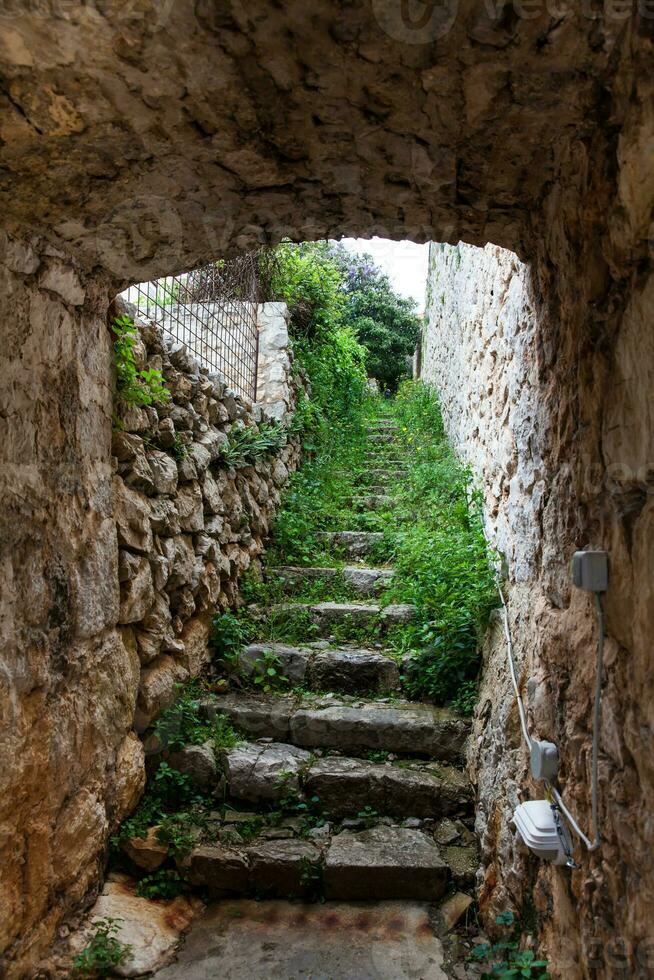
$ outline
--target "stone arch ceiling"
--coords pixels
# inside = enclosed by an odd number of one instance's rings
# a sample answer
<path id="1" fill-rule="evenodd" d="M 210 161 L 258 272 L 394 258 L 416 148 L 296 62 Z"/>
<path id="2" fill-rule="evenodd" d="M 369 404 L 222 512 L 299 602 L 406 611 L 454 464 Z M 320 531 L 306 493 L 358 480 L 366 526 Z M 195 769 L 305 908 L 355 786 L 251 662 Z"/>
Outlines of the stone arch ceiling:
<path id="1" fill-rule="evenodd" d="M 298 0 L 215 3 L 208 0 L 97 0 L 88 4 L 34 0 L 1 15 L 0 193 L 2 210 L 10 228 L 45 233 L 74 253 L 87 269 L 102 267 L 117 282 L 173 271 L 226 252 L 286 236 L 302 239 L 341 234 L 482 243 L 490 240 L 529 256 L 530 227 L 547 190 L 559 178 L 561 149 L 572 140 L 589 141 L 601 119 L 604 77 L 624 19 L 592 16 L 589 3 L 573 4 L 525 3 L 526 17 L 500 2 L 447 2 L 417 10 L 426 23 L 405 21 L 417 12 L 390 0 Z"/>

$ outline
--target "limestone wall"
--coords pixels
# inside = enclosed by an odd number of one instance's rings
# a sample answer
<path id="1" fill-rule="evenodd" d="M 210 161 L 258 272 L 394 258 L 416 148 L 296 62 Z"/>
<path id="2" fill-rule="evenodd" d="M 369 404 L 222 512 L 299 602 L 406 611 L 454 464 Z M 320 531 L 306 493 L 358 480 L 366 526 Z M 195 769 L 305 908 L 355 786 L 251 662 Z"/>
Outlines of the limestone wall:
<path id="1" fill-rule="evenodd" d="M 218 463 L 217 454 L 233 425 L 255 425 L 262 412 L 229 392 L 219 378 L 206 376 L 179 348 L 168 350 L 153 329 L 142 330 L 138 363 L 161 368 L 174 394 L 170 406 L 122 411 L 120 427 L 111 431 L 115 405 L 112 338 L 106 321 L 111 292 L 107 282 L 87 279 L 65 256 L 41 240 L 19 240 L 3 235 L 0 244 L 0 313 L 3 325 L 0 403 L 0 974 L 9 978 L 29 977 L 68 913 L 93 893 L 100 881 L 108 836 L 137 800 L 144 781 L 143 748 L 137 734 L 173 696 L 175 683 L 198 671 L 207 655 L 206 642 L 212 610 L 234 603 L 238 578 L 260 551 L 287 475 L 298 459 L 298 446 L 290 441 L 277 457 L 233 470 Z"/>
<path id="2" fill-rule="evenodd" d="M 576 848 L 581 870 L 553 869 L 521 853 L 508 821 L 517 802 L 543 794 L 530 778 L 506 664 L 506 650 L 500 618 L 491 623 L 484 649 L 484 670 L 469 763 L 478 793 L 478 829 L 482 839 L 483 870 L 478 898 L 487 921 L 506 906 L 518 908 L 528 926 L 538 913 L 555 977 L 647 977 L 654 968 L 651 810 L 654 799 L 651 639 L 654 634 L 654 536 L 652 386 L 654 379 L 654 343 L 645 311 L 652 295 L 652 279 L 638 277 L 614 333 L 600 334 L 591 307 L 583 305 L 593 287 L 580 267 L 548 255 L 560 278 L 544 294 L 543 267 L 527 267 L 502 248 L 431 245 L 427 321 L 422 352 L 422 377 L 439 388 L 448 433 L 459 455 L 471 465 L 484 492 L 488 538 L 507 560 L 512 631 L 520 667 L 520 680 L 534 734 L 559 745 L 564 798 L 590 833 L 590 761 L 593 691 L 597 633 L 590 597 L 570 587 L 568 563 L 574 549 L 592 546 L 610 551 L 612 581 L 606 598 L 607 640 L 600 764 L 602 847 L 595 855 Z"/>

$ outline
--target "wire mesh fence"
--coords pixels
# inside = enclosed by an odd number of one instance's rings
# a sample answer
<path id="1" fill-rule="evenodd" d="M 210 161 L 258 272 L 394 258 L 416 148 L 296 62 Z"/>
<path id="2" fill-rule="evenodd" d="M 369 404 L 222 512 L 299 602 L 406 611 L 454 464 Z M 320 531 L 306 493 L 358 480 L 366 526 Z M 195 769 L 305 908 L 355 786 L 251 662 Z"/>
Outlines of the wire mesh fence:
<path id="1" fill-rule="evenodd" d="M 256 401 L 258 349 L 257 306 L 262 297 L 261 269 L 266 277 L 267 259 L 261 250 L 242 255 L 230 260 L 218 260 L 177 276 L 169 276 L 131 286 L 121 294 L 127 301 L 137 306 L 139 316 L 157 324 L 168 337 L 185 345 L 202 366 L 220 373 L 233 390 Z"/>

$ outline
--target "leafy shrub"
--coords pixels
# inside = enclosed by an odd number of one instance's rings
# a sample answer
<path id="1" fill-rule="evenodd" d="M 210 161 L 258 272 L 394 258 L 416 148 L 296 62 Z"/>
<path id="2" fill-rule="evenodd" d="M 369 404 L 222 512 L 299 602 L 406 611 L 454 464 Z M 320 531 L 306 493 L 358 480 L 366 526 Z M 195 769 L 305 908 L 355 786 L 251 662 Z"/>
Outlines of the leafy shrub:
<path id="1" fill-rule="evenodd" d="M 238 737 L 225 715 L 218 714 L 211 722 L 200 717 L 200 701 L 201 693 L 196 684 L 192 683 L 182 689 L 182 692 L 174 704 L 162 713 L 153 726 L 154 732 L 162 745 L 173 751 L 179 750 L 186 745 L 198 745 L 211 740 L 217 748 L 231 747 L 238 741 Z"/>
<path id="2" fill-rule="evenodd" d="M 121 943 L 116 937 L 121 919 L 107 917 L 94 921 L 93 926 L 93 934 L 83 951 L 74 958 L 73 966 L 77 974 L 84 977 L 106 977 L 113 973 L 115 968 L 124 963 L 131 953 L 132 949 L 130 945 Z"/>
<path id="3" fill-rule="evenodd" d="M 284 674 L 281 660 L 274 652 L 267 650 L 256 661 L 253 666 L 253 671 L 249 679 L 254 686 L 265 693 L 281 690 L 288 686 L 289 680 Z"/>
<path id="4" fill-rule="evenodd" d="M 221 448 L 221 460 L 231 466 L 236 467 L 250 465 L 263 456 L 278 452 L 287 443 L 288 433 L 284 426 L 274 423 L 261 422 L 258 426 L 234 426 L 230 432 L 228 444 Z"/>
<path id="5" fill-rule="evenodd" d="M 237 660 L 242 647 L 250 641 L 251 627 L 247 621 L 230 612 L 225 612 L 214 617 L 212 624 L 212 631 L 210 639 L 210 646 L 217 652 L 217 660 L 233 665 Z"/>
<path id="6" fill-rule="evenodd" d="M 136 365 L 134 349 L 138 336 L 137 329 L 132 319 L 125 314 L 113 319 L 112 330 L 115 336 L 114 345 L 118 394 L 123 404 L 140 406 L 167 403 L 171 397 L 169 390 L 165 387 L 163 375 L 158 369 L 147 369 L 139 370 Z"/>
<path id="7" fill-rule="evenodd" d="M 151 899 L 173 899 L 184 893 L 188 885 L 176 870 L 168 868 L 160 868 L 139 881 L 136 891 L 139 896 Z"/>

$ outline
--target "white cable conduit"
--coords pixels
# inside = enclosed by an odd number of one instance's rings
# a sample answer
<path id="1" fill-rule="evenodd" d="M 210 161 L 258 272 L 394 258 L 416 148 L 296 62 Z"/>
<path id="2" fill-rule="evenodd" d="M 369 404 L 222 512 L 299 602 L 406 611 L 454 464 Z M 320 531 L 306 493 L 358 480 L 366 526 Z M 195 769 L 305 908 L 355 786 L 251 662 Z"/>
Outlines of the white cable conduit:
<path id="1" fill-rule="evenodd" d="M 600 843 L 598 804 L 598 761 L 601 708 L 601 691 L 603 675 L 604 628 L 604 616 L 600 593 L 594 593 L 599 632 L 598 641 L 594 706 L 591 770 L 591 804 L 593 832 L 594 837 L 592 841 L 583 832 L 575 819 L 566 806 L 558 790 L 547 780 L 546 784 L 561 811 L 578 837 L 589 851 L 598 850 Z M 532 741 L 529 731 L 524 704 L 518 687 L 512 641 L 509 625 L 508 608 L 498 575 L 497 586 L 503 608 L 503 618 L 510 674 L 517 702 L 523 736 L 527 747 L 531 751 Z"/>

